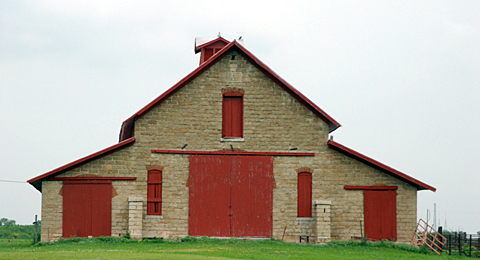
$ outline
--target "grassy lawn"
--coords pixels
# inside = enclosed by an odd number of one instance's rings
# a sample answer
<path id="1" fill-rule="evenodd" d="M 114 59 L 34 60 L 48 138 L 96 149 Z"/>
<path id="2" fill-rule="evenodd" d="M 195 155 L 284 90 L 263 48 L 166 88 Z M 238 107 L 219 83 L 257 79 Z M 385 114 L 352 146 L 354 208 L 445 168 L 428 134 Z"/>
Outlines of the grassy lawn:
<path id="1" fill-rule="evenodd" d="M 147 240 L 142 242 L 120 238 L 105 238 L 85 239 L 81 238 L 57 241 L 53 243 L 44 243 L 34 246 L 30 240 L 0 240 L 0 259 L 283 259 L 287 258 L 292 259 L 457 259 L 461 257 L 444 255 L 440 256 L 411 246 L 386 242 L 367 243 L 351 242 L 332 242 L 327 245 L 310 245 L 284 242 L 276 240 L 246 241 L 235 239 L 222 240 L 202 238 L 198 239 L 187 237 L 183 241 L 165 240 Z"/>

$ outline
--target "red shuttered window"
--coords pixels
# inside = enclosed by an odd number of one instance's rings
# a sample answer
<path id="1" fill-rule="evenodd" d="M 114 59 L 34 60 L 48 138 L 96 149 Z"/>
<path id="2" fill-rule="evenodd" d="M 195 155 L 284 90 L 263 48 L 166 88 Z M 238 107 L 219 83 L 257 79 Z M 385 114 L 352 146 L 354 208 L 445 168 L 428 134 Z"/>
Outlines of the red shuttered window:
<path id="1" fill-rule="evenodd" d="M 226 93 L 223 97 L 223 109 L 222 132 L 222 138 L 243 138 L 243 94 L 233 93 Z"/>
<path id="2" fill-rule="evenodd" d="M 162 215 L 162 172 L 158 170 L 149 170 L 148 173 L 148 179 L 147 202 L 147 215 Z"/>
<path id="3" fill-rule="evenodd" d="M 312 217 L 312 174 L 307 172 L 302 172 L 298 174 L 298 188 L 297 186 L 298 194 L 298 217 Z"/>

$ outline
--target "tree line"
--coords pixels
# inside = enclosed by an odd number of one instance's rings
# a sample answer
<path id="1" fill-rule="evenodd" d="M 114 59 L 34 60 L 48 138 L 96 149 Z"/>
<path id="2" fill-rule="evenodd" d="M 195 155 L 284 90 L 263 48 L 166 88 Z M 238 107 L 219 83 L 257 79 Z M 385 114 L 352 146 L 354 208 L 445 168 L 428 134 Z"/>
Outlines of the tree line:
<path id="1" fill-rule="evenodd" d="M 30 239 L 34 237 L 35 231 L 35 225 L 17 225 L 15 220 L 10 220 L 6 218 L 2 218 L 1 220 L 0 218 L 0 239 Z M 41 221 L 38 221 L 38 233 L 40 233 L 40 231 Z"/>

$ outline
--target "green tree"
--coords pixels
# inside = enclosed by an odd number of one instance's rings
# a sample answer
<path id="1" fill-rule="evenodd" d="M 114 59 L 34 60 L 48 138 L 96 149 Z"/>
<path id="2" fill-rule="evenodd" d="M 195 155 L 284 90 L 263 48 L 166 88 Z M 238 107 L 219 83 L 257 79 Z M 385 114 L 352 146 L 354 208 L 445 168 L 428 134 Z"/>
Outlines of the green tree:
<path id="1" fill-rule="evenodd" d="M 14 226 L 16 225 L 16 221 L 14 220 L 9 220 L 4 223 L 5 227 Z"/>
<path id="2" fill-rule="evenodd" d="M 2 218 L 1 220 L 0 218 L 0 239 L 12 239 L 16 238 L 21 239 L 29 239 L 33 237 L 34 235 L 35 230 L 35 226 L 33 225 L 18 225 L 15 220 L 10 220 L 6 218 Z M 39 227 L 38 233 L 40 230 L 41 221 L 38 221 Z"/>

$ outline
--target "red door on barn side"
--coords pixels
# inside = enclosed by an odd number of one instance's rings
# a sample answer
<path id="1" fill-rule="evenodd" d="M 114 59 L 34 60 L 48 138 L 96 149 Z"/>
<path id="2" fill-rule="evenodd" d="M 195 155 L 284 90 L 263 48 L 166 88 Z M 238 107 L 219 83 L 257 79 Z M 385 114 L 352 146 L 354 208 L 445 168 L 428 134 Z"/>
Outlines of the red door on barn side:
<path id="1" fill-rule="evenodd" d="M 111 208 L 112 188 L 111 181 L 64 181 L 63 190 L 63 237 L 68 238 L 68 237 L 111 236 Z"/>
<path id="2" fill-rule="evenodd" d="M 224 156 L 190 155 L 190 170 L 189 187 L 190 191 L 189 212 L 189 235 L 196 236 L 219 236 L 226 237 L 257 236 L 272 237 L 272 220 L 273 198 L 272 194 L 273 168 L 273 159 L 269 156 Z"/>
<path id="3" fill-rule="evenodd" d="M 397 239 L 396 210 L 396 191 L 389 190 L 387 191 L 364 190 L 364 211 L 365 233 L 365 237 L 372 240 L 388 239 L 387 240 Z"/>

